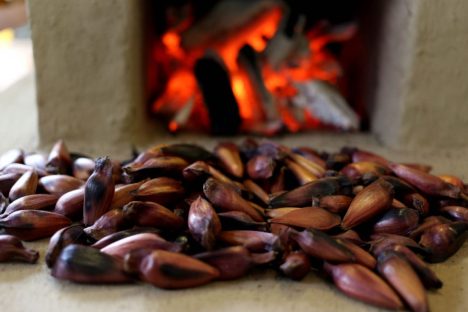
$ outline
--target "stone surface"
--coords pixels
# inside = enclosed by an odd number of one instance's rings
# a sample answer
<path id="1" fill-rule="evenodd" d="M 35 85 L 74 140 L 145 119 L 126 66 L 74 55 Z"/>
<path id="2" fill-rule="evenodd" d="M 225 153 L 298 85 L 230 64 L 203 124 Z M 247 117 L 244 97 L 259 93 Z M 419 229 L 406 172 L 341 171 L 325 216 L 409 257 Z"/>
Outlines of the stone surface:
<path id="1" fill-rule="evenodd" d="M 370 83 L 370 101 L 373 105 L 371 109 L 371 128 L 381 141 L 394 147 L 416 149 L 420 147 L 429 148 L 441 148 L 457 146 L 468 146 L 468 142 L 462 134 L 468 132 L 468 107 L 467 103 L 468 93 L 468 68 L 462 65 L 468 61 L 466 28 L 468 30 L 468 20 L 465 15 L 468 10 L 468 2 L 461 0 L 451 0 L 442 2 L 435 0 L 418 1 L 408 0 L 386 0 L 373 2 L 370 12 L 375 13 L 376 28 L 371 39 L 377 54 Z"/>
<path id="2" fill-rule="evenodd" d="M 369 68 L 367 90 L 367 101 L 370 105 L 369 110 L 371 129 L 383 143 L 394 147 L 400 143 L 400 137 L 404 107 L 406 103 L 406 87 L 411 67 L 411 53 L 414 34 L 415 17 L 413 12 L 418 5 L 418 1 L 406 0 L 385 0 L 383 1 L 371 1 L 368 11 L 371 16 L 366 20 L 365 29 L 369 34 L 370 49 L 374 51 Z"/>
<path id="3" fill-rule="evenodd" d="M 411 74 L 407 87 L 407 96 L 405 100 L 405 109 L 400 137 L 401 143 L 406 146 L 427 145 L 435 147 L 468 146 L 468 142 L 464 136 L 468 131 L 468 67 L 464 65 L 468 62 L 468 38 L 467 34 L 468 22 L 466 15 L 468 11 L 468 2 L 463 0 L 454 0 L 442 1 L 432 0 L 430 1 L 414 1 L 420 3 L 416 29 L 418 29 L 412 52 L 413 57 Z"/>
<path id="4" fill-rule="evenodd" d="M 109 154 L 118 149 L 120 141 L 138 141 L 152 130 L 152 123 L 147 120 L 143 96 L 142 53 L 142 1 L 130 1 L 126 0 L 110 1 L 92 0 L 76 1 L 47 0 L 45 1 L 29 1 L 31 25 L 37 76 L 37 97 L 40 143 L 47 147 L 60 137 L 67 137 L 71 143 L 91 139 L 107 143 Z"/>

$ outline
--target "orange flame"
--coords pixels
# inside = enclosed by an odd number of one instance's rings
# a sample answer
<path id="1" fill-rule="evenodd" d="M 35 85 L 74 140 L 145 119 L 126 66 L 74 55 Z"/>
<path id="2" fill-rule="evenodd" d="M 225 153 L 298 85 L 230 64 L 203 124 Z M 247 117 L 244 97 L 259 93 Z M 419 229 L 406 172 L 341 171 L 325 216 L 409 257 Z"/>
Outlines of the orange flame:
<path id="1" fill-rule="evenodd" d="M 172 31 L 169 31 L 162 36 L 161 40 L 167 50 L 167 53 L 173 57 L 180 59 L 184 58 L 184 52 L 180 45 L 181 44 L 181 40 L 180 36 L 176 33 Z"/>
<path id="2" fill-rule="evenodd" d="M 247 44 L 253 47 L 260 55 L 266 49 L 268 42 L 275 34 L 283 15 L 281 8 L 274 8 L 260 15 L 234 34 L 230 34 L 229 38 L 204 49 L 213 49 L 222 57 L 231 78 L 231 87 L 238 103 L 241 117 L 243 121 L 242 129 L 254 129 L 261 123 L 267 122 L 261 96 L 245 70 L 238 65 L 238 57 L 240 49 Z M 335 84 L 341 73 L 340 68 L 333 56 L 325 50 L 326 44 L 334 38 L 321 35 L 317 37 L 311 36 L 309 43 L 310 57 L 302 58 L 295 66 L 285 67 L 275 71 L 266 64 L 262 64 L 262 71 L 263 81 L 267 89 L 275 98 L 277 110 L 283 123 L 291 133 L 306 128 L 317 128 L 322 124 L 305 109 L 300 120 L 296 119 L 295 115 L 288 105 L 289 99 L 297 93 L 294 83 L 314 79 L 324 80 Z M 153 104 L 153 111 L 160 114 L 174 117 L 177 111 L 184 107 L 190 99 L 196 99 L 189 120 L 194 123 L 199 124 L 199 128 L 205 128 L 209 123 L 193 71 L 194 60 L 200 55 L 200 51 L 186 51 L 182 48 L 180 34 L 172 30 L 165 33 L 161 38 L 167 60 L 165 60 L 172 70 L 163 93 Z M 173 120 L 168 123 L 169 130 L 174 132 L 185 126 Z"/>
<path id="3" fill-rule="evenodd" d="M 168 109 L 170 111 L 174 110 L 175 111 L 181 109 L 184 104 L 194 95 L 194 91 L 196 88 L 196 80 L 192 72 L 185 70 L 181 69 L 173 72 L 166 86 L 166 89 L 163 95 L 154 103 L 153 110 L 157 112 L 164 112 Z"/>

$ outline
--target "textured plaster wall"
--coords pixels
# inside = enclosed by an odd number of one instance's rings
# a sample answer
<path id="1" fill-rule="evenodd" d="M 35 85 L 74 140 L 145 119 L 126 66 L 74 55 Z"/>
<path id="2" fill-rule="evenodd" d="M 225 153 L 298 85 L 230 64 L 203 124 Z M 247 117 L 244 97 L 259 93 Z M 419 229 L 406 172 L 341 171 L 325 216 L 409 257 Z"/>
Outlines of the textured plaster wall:
<path id="1" fill-rule="evenodd" d="M 379 60 L 375 70 L 374 92 L 371 128 L 385 144 L 399 148 L 416 150 L 420 148 L 429 149 L 468 146 L 465 135 L 468 131 L 468 61 L 468 0 L 450 0 L 446 1 L 430 0 L 419 1 L 411 0 L 385 0 L 380 2 L 379 11 L 383 12 L 379 32 L 374 39 L 379 41 L 377 51 Z"/>
<path id="2" fill-rule="evenodd" d="M 376 15 L 372 22 L 376 28 L 370 37 L 370 49 L 374 50 L 374 59 L 371 63 L 371 72 L 368 87 L 370 107 L 371 130 L 387 145 L 398 146 L 400 142 L 401 124 L 403 120 L 404 108 L 406 104 L 406 87 L 408 83 L 412 59 L 411 55 L 415 34 L 415 13 L 418 7 L 418 1 L 410 0 L 384 0 L 376 2 L 371 2 L 372 8 L 367 13 Z M 369 27 L 373 25 L 365 25 Z"/>
<path id="3" fill-rule="evenodd" d="M 85 151 L 98 141 L 107 147 L 99 147 L 101 151 L 112 153 L 124 144 L 128 145 L 144 138 L 150 128 L 144 109 L 143 98 L 142 51 L 142 1 L 115 0 L 111 1 L 93 0 L 30 0 L 29 5 L 36 66 L 37 92 L 40 144 L 47 147 L 60 137 L 75 145 L 83 145 Z"/>
<path id="4" fill-rule="evenodd" d="M 468 146 L 468 141 L 465 137 L 468 133 L 468 0 L 447 0 L 443 1 L 431 0 L 424 1 L 417 1 L 420 5 L 417 23 L 418 32 L 415 38 L 413 56 L 413 64 L 405 101 L 405 109 L 402 119 L 402 131 L 400 135 L 400 139 L 403 145 L 437 147 L 443 148 L 461 146 Z"/>

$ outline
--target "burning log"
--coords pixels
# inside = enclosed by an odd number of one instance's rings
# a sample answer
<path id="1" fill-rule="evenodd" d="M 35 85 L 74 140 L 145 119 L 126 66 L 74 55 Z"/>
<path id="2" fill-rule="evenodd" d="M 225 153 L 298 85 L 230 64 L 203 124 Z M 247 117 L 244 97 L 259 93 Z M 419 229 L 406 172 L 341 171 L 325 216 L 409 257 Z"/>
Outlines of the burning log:
<path id="1" fill-rule="evenodd" d="M 216 45 L 221 45 L 236 34 L 242 33 L 251 26 L 253 21 L 259 22 L 263 18 L 269 15 L 273 10 L 277 10 L 281 8 L 281 3 L 275 0 L 251 1 L 223 0 L 218 3 L 204 18 L 195 24 L 182 34 L 181 41 L 183 48 L 187 50 L 198 49 Z"/>
<path id="2" fill-rule="evenodd" d="M 292 54 L 296 54 L 298 50 L 302 50 L 303 53 L 310 54 L 310 50 L 307 43 L 305 46 L 301 44 L 306 38 L 304 37 L 305 17 L 302 15 L 295 14 L 295 12 L 289 11 L 283 18 L 275 35 L 269 42 L 263 53 L 265 58 L 267 59 L 267 63 L 275 70 L 280 69 L 290 57 Z"/>
<path id="3" fill-rule="evenodd" d="M 258 57 L 258 53 L 249 45 L 245 45 L 239 52 L 239 54 L 237 62 L 240 67 L 246 72 L 255 94 L 256 101 L 264 112 L 266 121 L 273 121 L 279 119 L 279 113 L 275 105 L 275 100 L 273 96 L 266 87 L 263 79 Z"/>
<path id="4" fill-rule="evenodd" d="M 337 89 L 324 81 L 316 80 L 312 80 L 302 83 L 296 82 L 295 85 L 299 92 L 299 93 L 291 99 L 296 106 L 302 107 L 325 123 L 333 125 L 344 130 L 356 130 L 359 126 L 359 119 L 355 112 L 351 109 Z"/>
<path id="5" fill-rule="evenodd" d="M 224 66 L 221 60 L 216 57 L 206 55 L 197 61 L 194 69 L 196 77 L 203 95 L 204 100 L 210 117 L 211 127 L 211 132 L 216 135 L 232 135 L 238 132 L 241 121 L 236 99 L 230 85 L 230 79 Z"/>

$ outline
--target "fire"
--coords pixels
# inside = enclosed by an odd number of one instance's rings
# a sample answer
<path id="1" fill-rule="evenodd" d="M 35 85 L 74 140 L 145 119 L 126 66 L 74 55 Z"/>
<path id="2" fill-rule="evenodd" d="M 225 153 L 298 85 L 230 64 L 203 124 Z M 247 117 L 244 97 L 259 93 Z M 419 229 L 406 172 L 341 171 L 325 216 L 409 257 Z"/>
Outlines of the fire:
<path id="1" fill-rule="evenodd" d="M 182 69 L 173 72 L 169 81 L 168 81 L 164 95 L 157 100 L 154 104 L 154 110 L 160 112 L 165 112 L 169 108 L 170 108 L 169 112 L 173 110 L 173 109 L 177 110 L 181 109 L 183 105 L 185 105 L 190 98 L 194 96 L 194 91 L 196 88 L 196 81 L 194 76 L 192 72 Z"/>
<path id="2" fill-rule="evenodd" d="M 248 86 L 245 83 L 249 83 L 243 79 L 239 73 L 236 73 L 231 76 L 232 80 L 231 82 L 233 91 L 236 98 L 239 104 L 239 108 L 241 117 L 245 120 L 250 120 L 253 118 L 253 114 L 254 104 L 250 103 L 252 98 L 250 98 L 247 90 Z"/>
<path id="3" fill-rule="evenodd" d="M 170 73 L 164 92 L 153 104 L 153 111 L 158 114 L 169 118 L 168 128 L 171 132 L 175 132 L 182 128 L 186 128 L 183 122 L 179 121 L 178 113 L 190 100 L 195 102 L 185 123 L 199 123 L 201 128 L 209 127 L 209 123 L 201 94 L 193 70 L 195 61 L 208 50 L 214 50 L 222 58 L 231 80 L 231 87 L 238 104 L 240 115 L 242 119 L 242 130 L 249 131 L 255 128 L 260 124 L 269 122 L 263 103 L 264 100 L 255 84 L 244 68 L 239 65 L 239 51 L 246 45 L 250 45 L 260 56 L 264 55 L 269 42 L 276 34 L 284 13 L 280 6 L 263 13 L 234 33 L 202 49 L 184 49 L 180 33 L 171 29 L 162 35 L 161 39 Z M 273 68 L 261 57 L 261 75 L 265 88 L 273 97 L 273 101 L 280 119 L 290 132 L 296 132 L 302 129 L 321 127 L 320 121 L 309 112 L 302 108 L 302 118 L 297 118 L 299 108 L 292 110 L 288 104 L 290 98 L 297 94 L 295 83 L 315 79 L 319 79 L 335 84 L 341 74 L 340 68 L 333 56 L 325 50 L 325 46 L 332 38 L 325 36 L 314 36 L 312 32 L 309 36 L 309 55 L 301 57 L 293 66 L 282 66 L 278 68 Z"/>
<path id="4" fill-rule="evenodd" d="M 173 121 L 170 121 L 168 125 L 168 129 L 172 132 L 177 132 L 179 128 L 179 127 L 176 121 L 172 120 Z"/>
<path id="5" fill-rule="evenodd" d="M 249 128 L 255 123 L 261 121 L 262 111 L 261 105 L 255 95 L 254 88 L 245 73 L 239 67 L 237 63 L 237 59 L 239 52 L 244 45 L 248 44 L 254 48 L 257 52 L 261 52 L 266 48 L 267 40 L 271 39 L 275 33 L 282 16 L 281 9 L 274 9 L 263 14 L 252 23 L 248 25 L 243 29 L 238 32 L 224 44 L 218 50 L 224 61 L 229 71 L 231 79 L 231 87 L 238 103 L 241 117 L 243 121 L 243 128 Z"/>
<path id="6" fill-rule="evenodd" d="M 180 45 L 181 43 L 180 37 L 177 33 L 170 31 L 169 31 L 162 36 L 161 40 L 167 50 L 167 53 L 175 58 L 180 59 L 184 58 L 184 52 Z"/>
<path id="7" fill-rule="evenodd" d="M 254 21 L 243 28 L 230 37 L 229 40 L 223 43 L 218 47 L 218 51 L 223 58 L 228 68 L 231 72 L 231 74 L 237 70 L 237 58 L 239 52 L 244 45 L 248 44 L 254 48 L 258 52 L 263 52 L 266 47 L 268 40 L 272 38 L 275 33 L 282 16 L 282 11 L 278 8 L 263 14 Z"/>

